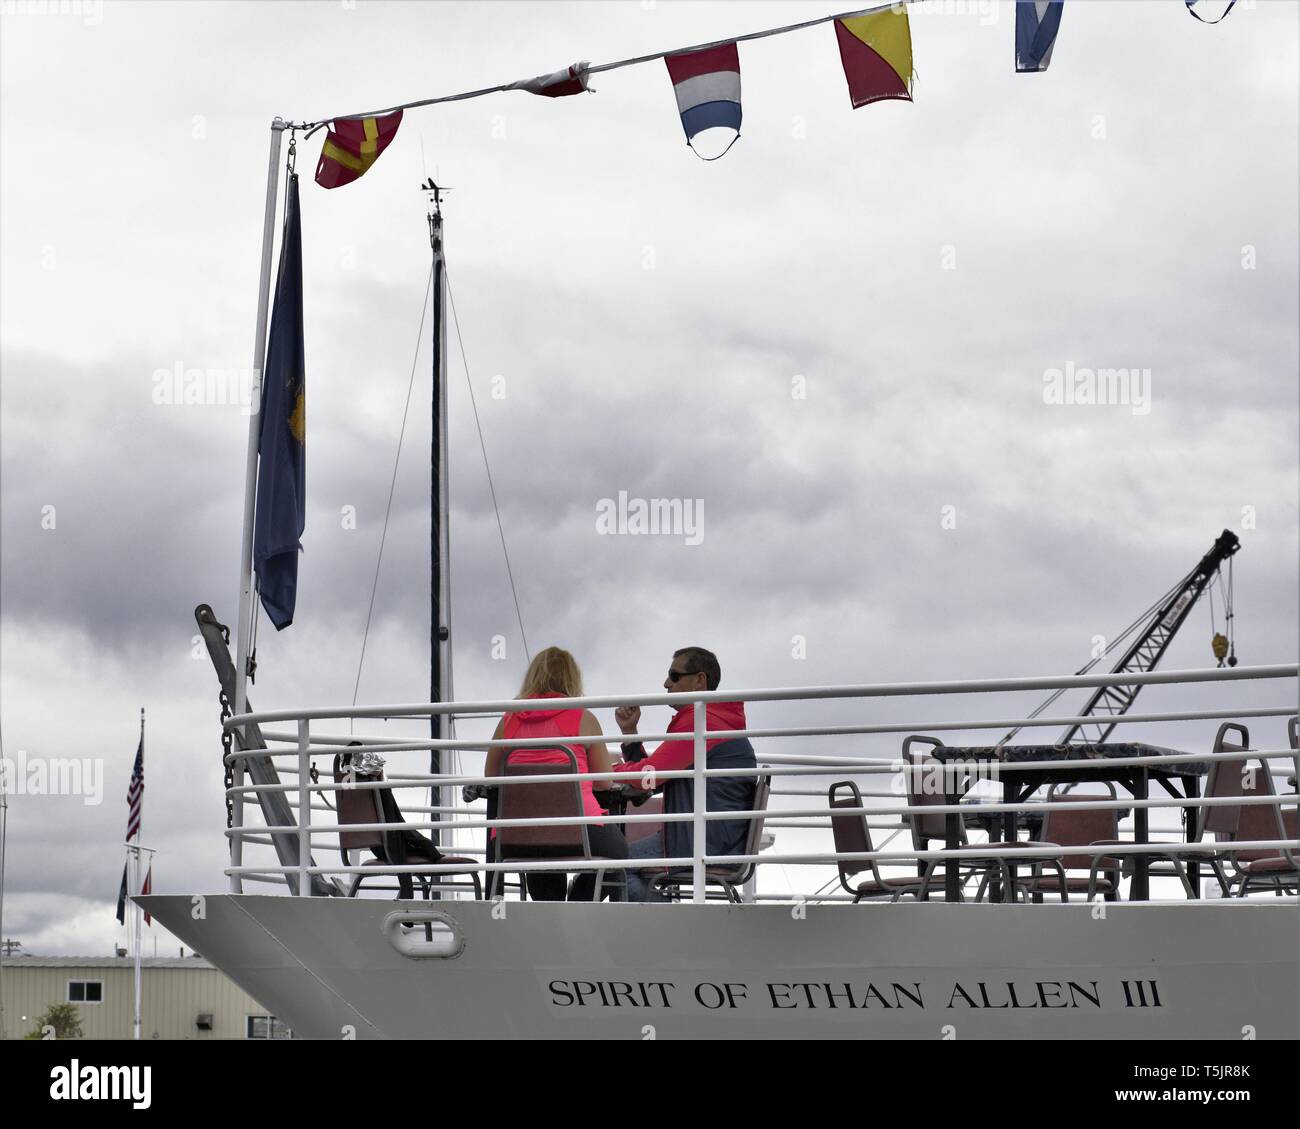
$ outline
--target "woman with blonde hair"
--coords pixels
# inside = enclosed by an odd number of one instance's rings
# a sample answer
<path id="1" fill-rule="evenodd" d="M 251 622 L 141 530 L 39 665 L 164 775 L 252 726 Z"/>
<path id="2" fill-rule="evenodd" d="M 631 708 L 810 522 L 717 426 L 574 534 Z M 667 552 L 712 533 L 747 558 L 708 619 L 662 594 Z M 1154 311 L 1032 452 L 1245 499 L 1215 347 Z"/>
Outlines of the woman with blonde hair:
<path id="1" fill-rule="evenodd" d="M 555 738 L 574 753 L 579 773 L 611 771 L 611 758 L 604 743 L 568 744 L 563 738 L 602 736 L 603 731 L 596 717 L 588 710 L 541 708 L 506 713 L 498 724 L 492 739 Z M 577 662 L 568 651 L 550 646 L 532 657 L 516 699 L 570 698 L 583 696 L 582 678 Z M 493 746 L 487 753 L 485 776 L 501 775 L 509 752 L 510 765 L 567 763 L 562 753 L 524 748 L 509 750 Z M 627 858 L 627 843 L 617 827 L 588 823 L 588 838 L 593 858 Z M 527 875 L 528 894 L 536 900 L 564 900 L 568 876 L 561 872 L 532 872 Z M 569 900 L 593 900 L 595 871 L 584 871 L 575 878 Z M 593 781 L 581 781 L 580 786 L 584 815 L 591 817 L 607 815 L 594 796 Z"/>

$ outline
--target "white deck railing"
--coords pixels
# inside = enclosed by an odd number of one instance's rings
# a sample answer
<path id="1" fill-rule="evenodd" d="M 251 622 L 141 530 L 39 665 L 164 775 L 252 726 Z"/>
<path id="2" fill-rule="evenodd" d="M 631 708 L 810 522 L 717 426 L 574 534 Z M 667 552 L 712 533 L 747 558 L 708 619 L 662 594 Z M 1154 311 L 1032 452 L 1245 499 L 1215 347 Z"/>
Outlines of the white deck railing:
<path id="1" fill-rule="evenodd" d="M 262 729 L 265 748 L 236 751 L 227 756 L 234 780 L 227 794 L 233 805 L 228 876 L 236 893 L 245 881 L 296 882 L 299 894 L 310 894 L 312 876 L 428 874 L 430 864 L 352 866 L 311 864 L 311 850 L 340 835 L 340 825 L 315 818 L 314 813 L 332 812 L 329 794 L 346 788 L 439 789 L 439 803 L 403 805 L 403 811 L 433 817 L 401 823 L 346 824 L 347 831 L 433 830 L 453 838 L 502 826 L 691 822 L 695 847 L 691 857 L 438 864 L 438 873 L 612 870 L 691 867 L 693 900 L 705 900 L 707 867 L 753 862 L 762 866 L 832 866 L 842 861 L 872 861 L 889 868 L 972 858 L 970 851 L 899 849 L 839 854 L 832 850 L 709 856 L 703 851 L 707 821 L 765 817 L 768 826 L 800 832 L 829 831 L 831 810 L 826 804 L 743 812 L 705 810 L 706 783 L 711 776 L 767 776 L 796 784 L 802 776 L 889 778 L 889 792 L 865 792 L 866 798 L 900 797 L 898 805 L 835 809 L 836 815 L 864 815 L 872 829 L 900 833 L 911 814 L 964 816 L 972 804 L 908 806 L 902 792 L 903 760 L 756 751 L 760 767 L 751 770 L 706 768 L 706 742 L 744 737 L 760 740 L 965 731 L 1006 731 L 1014 728 L 1065 727 L 1087 719 L 1075 717 L 974 719 L 706 730 L 706 706 L 710 701 L 785 702 L 980 694 L 1117 685 L 1204 684 L 1291 679 L 1292 704 L 1275 707 L 1130 714 L 1116 720 L 1123 726 L 1194 721 L 1236 721 L 1294 717 L 1296 664 L 1134 674 L 953 681 L 547 699 L 548 708 L 599 709 L 623 705 L 691 707 L 694 723 L 690 732 L 635 735 L 636 741 L 692 740 L 695 752 L 693 768 L 652 773 L 656 787 L 673 778 L 693 781 L 693 812 L 490 820 L 449 800 L 463 785 L 492 785 L 501 779 L 461 773 L 394 773 L 396 758 L 437 750 L 451 752 L 556 746 L 556 737 L 492 741 L 484 737 L 442 740 L 324 734 L 314 730 L 317 723 L 347 719 L 413 720 L 449 713 L 458 719 L 483 718 L 536 707 L 535 701 L 508 700 L 267 711 L 230 717 L 226 729 L 291 722 L 293 729 Z M 1184 797 L 978 803 L 978 812 L 991 815 L 1027 811 L 1115 809 L 1146 813 L 1174 808 L 1195 812 L 1226 804 L 1295 809 L 1297 795 L 1273 788 L 1274 795 L 1221 798 Z M 1292 784 L 1300 770 L 1300 751 L 1279 747 L 1213 754 L 1208 751 L 1107 758 L 1094 763 L 1117 769 L 1248 760 L 1270 765 L 1270 776 Z M 311 781 L 312 755 L 339 753 L 346 746 L 351 753 L 379 752 L 389 761 L 386 780 L 344 783 Z M 1040 762 L 954 761 L 942 769 L 945 778 L 974 774 L 978 779 L 997 780 L 1005 770 L 1079 768 L 1078 759 Z M 244 815 L 266 791 L 293 794 L 297 823 L 290 826 L 245 825 Z M 1180 855 L 1217 847 L 1213 842 L 1156 840 L 1148 838 L 1105 846 L 1105 855 Z M 244 846 L 270 847 L 275 833 L 297 837 L 299 866 L 244 865 Z M 1076 846 L 1011 847 L 991 844 L 977 856 L 1019 862 L 1089 852 Z M 267 786 L 245 783 L 244 766 L 250 758 L 270 756 L 294 781 Z M 1300 853 L 1300 839 L 1269 839 L 1216 844 L 1226 853 L 1256 849 Z M 628 772 L 567 775 L 565 780 L 629 781 Z M 563 738 L 563 745 L 602 744 L 623 739 L 620 735 Z M 775 797 L 826 796 L 825 790 L 773 788 Z M 510 784 L 555 783 L 554 775 L 510 776 Z M 825 893 L 825 884 L 808 894 L 775 895 L 830 900 L 849 896 Z M 452 844 L 446 852 L 477 857 L 484 849 Z"/>

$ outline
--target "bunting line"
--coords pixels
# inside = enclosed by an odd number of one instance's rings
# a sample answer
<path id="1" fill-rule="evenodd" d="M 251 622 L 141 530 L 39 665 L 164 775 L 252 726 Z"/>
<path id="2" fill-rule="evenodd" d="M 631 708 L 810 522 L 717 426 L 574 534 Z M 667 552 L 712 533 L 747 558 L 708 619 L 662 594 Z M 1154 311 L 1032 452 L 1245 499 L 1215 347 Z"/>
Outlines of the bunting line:
<path id="1" fill-rule="evenodd" d="M 876 14 L 892 10 L 903 10 L 919 0 L 894 0 L 890 3 L 879 4 L 866 8 L 812 19 L 771 29 L 734 36 L 698 45 L 681 47 L 588 67 L 581 73 L 586 76 L 662 59 L 676 55 L 707 50 L 727 45 L 770 37 L 817 26 L 835 21 Z M 289 128 L 313 131 L 329 123 L 382 117 L 395 112 L 437 104 L 470 99 L 501 92 L 521 89 L 521 83 L 529 80 L 518 80 L 467 92 L 407 102 L 378 110 L 331 116 L 310 122 L 289 122 Z"/>

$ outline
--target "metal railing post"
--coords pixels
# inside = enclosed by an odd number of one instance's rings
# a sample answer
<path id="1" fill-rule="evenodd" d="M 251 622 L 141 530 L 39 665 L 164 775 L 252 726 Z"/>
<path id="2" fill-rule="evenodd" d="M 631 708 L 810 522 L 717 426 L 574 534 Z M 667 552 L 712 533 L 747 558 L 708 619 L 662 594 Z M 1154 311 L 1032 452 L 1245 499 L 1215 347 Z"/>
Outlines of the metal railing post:
<path id="1" fill-rule="evenodd" d="M 309 870 L 311 855 L 310 828 L 311 824 L 310 785 L 310 721 L 304 717 L 298 724 L 298 777 L 299 781 L 298 844 L 299 848 L 298 891 L 299 896 L 308 896 L 312 892 Z"/>
<path id="2" fill-rule="evenodd" d="M 243 787 L 244 777 L 242 760 L 236 760 L 231 767 L 231 789 L 235 794 L 227 793 L 227 800 L 230 804 L 232 834 L 230 844 L 230 853 L 232 872 L 243 866 L 243 844 L 244 800 L 243 793 L 239 789 Z M 230 877 L 230 893 L 242 894 L 242 875 L 233 872 Z"/>
<path id="3" fill-rule="evenodd" d="M 706 853 L 706 779 L 704 774 L 707 760 L 706 729 L 707 704 L 698 700 L 694 704 L 693 805 L 693 850 L 692 901 L 698 903 L 706 902 L 705 865 L 703 860 Z"/>

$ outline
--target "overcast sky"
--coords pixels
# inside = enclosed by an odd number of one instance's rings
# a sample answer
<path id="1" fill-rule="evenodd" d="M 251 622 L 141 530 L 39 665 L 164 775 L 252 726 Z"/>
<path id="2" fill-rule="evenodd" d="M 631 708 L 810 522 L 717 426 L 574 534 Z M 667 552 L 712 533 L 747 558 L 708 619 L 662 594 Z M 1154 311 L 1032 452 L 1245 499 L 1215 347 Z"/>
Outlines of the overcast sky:
<path id="1" fill-rule="evenodd" d="M 409 112 L 393 144 L 361 182 L 327 193 L 311 181 L 323 133 L 300 145 L 308 397 L 308 510 L 296 624 L 279 636 L 263 621 L 252 701 L 262 709 L 350 702 L 428 266 L 422 178 L 453 186 L 446 209 L 448 264 L 530 645 L 572 648 L 594 693 L 657 691 L 673 648 L 695 642 L 718 651 L 728 687 L 1070 673 L 1195 563 L 1225 526 L 1243 538 L 1236 564 L 1237 655 L 1248 665 L 1297 659 L 1298 12 L 1294 2 L 1243 4 L 1219 27 L 1197 24 L 1178 1 L 1069 3 L 1049 73 L 1015 75 L 1011 5 L 927 3 L 912 15 L 916 101 L 851 109 L 830 25 L 741 46 L 744 136 L 724 159 L 706 165 L 686 150 L 667 72 L 660 61 L 594 77 L 595 94 L 555 101 L 514 93 Z M 220 891 L 225 853 L 216 677 L 193 641 L 196 603 L 235 620 L 246 419 L 238 406 L 155 404 L 158 370 L 250 368 L 270 118 L 317 119 L 745 33 L 835 11 L 833 3 L 334 3 L 113 4 L 42 16 L 4 7 L 0 71 L 3 511 L 0 707 L 6 756 L 103 758 L 104 799 L 13 797 L 4 930 L 34 953 L 102 953 L 124 936 L 112 921 L 139 707 L 149 710 L 144 842 L 158 849 L 156 892 Z M 525 665 L 459 355 L 453 343 L 451 477 L 456 691 L 463 700 L 511 696 Z M 427 698 L 428 342 L 422 348 L 360 696 L 370 703 Z M 1008 716 L 1038 703 L 1026 696 L 751 710 L 755 723 Z M 625 490 L 631 497 L 703 499 L 703 540 L 597 534 L 597 504 Z M 1150 370 L 1150 406 L 1046 404 L 1044 373 L 1066 367 Z M 1141 707 L 1285 705 L 1285 684 L 1146 691 Z M 1199 606 L 1164 661 L 1169 668 L 1212 666 L 1210 608 Z M 896 755 L 894 737 L 805 744 L 811 752 Z M 1205 721 L 1145 733 L 1170 745 L 1204 748 L 1216 727 Z M 1257 745 L 1281 741 L 1281 720 L 1256 725 Z"/>

